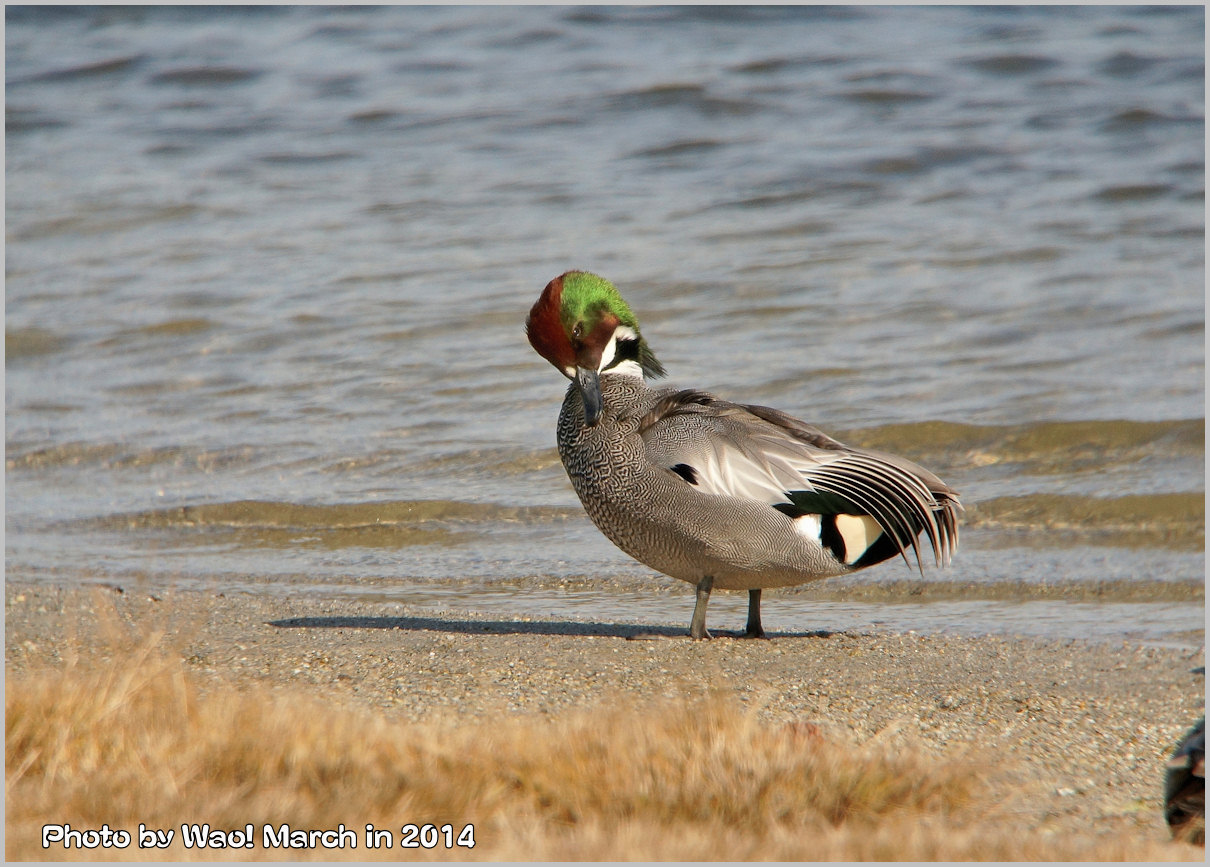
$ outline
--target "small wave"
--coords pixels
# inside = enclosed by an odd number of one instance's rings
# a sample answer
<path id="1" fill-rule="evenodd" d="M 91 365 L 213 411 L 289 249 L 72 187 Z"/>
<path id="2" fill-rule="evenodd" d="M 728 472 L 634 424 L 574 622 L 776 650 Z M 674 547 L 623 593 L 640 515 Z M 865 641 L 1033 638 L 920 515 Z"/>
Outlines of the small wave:
<path id="1" fill-rule="evenodd" d="M 724 199 L 710 207 L 724 211 L 732 209 L 753 210 L 770 210 L 796 206 L 802 203 L 820 199 L 836 197 L 847 199 L 866 197 L 873 201 L 885 189 L 882 183 L 873 180 L 848 177 L 815 177 L 783 181 L 762 191 L 758 188 L 752 195 L 736 199 Z M 809 259 L 804 259 L 804 263 L 828 261 L 826 257 L 815 252 Z M 864 244 L 868 242 L 859 241 L 853 243 Z M 751 267 L 744 270 L 758 270 Z"/>
<path id="2" fill-rule="evenodd" d="M 158 336 L 164 335 L 171 336 L 181 336 L 209 330 L 216 325 L 212 320 L 200 317 L 189 317 L 169 320 L 140 327 L 136 331 L 145 335 Z"/>
<path id="3" fill-rule="evenodd" d="M 391 68 L 394 72 L 402 74 L 421 74 L 444 75 L 452 73 L 467 72 L 471 71 L 473 67 L 465 63 L 449 60 L 416 60 L 396 64 Z"/>
<path id="4" fill-rule="evenodd" d="M 151 83 L 157 85 L 174 85 L 192 87 L 216 87 L 242 83 L 256 79 L 263 73 L 259 70 L 235 67 L 217 66 L 204 66 L 202 67 L 189 67 L 166 70 L 151 77 Z"/>
<path id="5" fill-rule="evenodd" d="M 67 235 L 95 236 L 103 234 L 137 230 L 188 220 L 203 212 L 199 207 L 189 204 L 167 205 L 148 205 L 125 207 L 106 207 L 83 210 L 63 216 L 33 221 L 17 227 L 13 231 L 13 238 L 22 241 L 35 241 Z"/>
<path id="6" fill-rule="evenodd" d="M 1146 56 L 1127 51 L 1119 51 L 1100 62 L 1097 66 L 1098 71 L 1102 74 L 1118 78 L 1133 78 L 1150 69 L 1159 62 L 1158 58 Z"/>
<path id="7" fill-rule="evenodd" d="M 347 117 L 348 122 L 360 125 L 369 125 L 384 124 L 397 121 L 401 116 L 399 112 L 387 109 L 368 109 L 361 111 L 355 112 Z"/>
<path id="8" fill-rule="evenodd" d="M 979 255 L 946 257 L 941 255 L 930 260 L 931 265 L 949 268 L 983 268 L 997 266 L 1041 263 L 1058 261 L 1066 254 L 1063 248 L 1050 245 L 1042 245 L 1015 249 L 1005 250 Z"/>
<path id="9" fill-rule="evenodd" d="M 6 466 L 7 470 L 35 469 L 86 464 L 103 464 L 115 458 L 121 451 L 119 446 L 112 444 L 70 443 L 46 448 L 40 448 L 6 456 Z"/>
<path id="10" fill-rule="evenodd" d="M 42 109 L 6 106 L 6 134 L 10 135 L 36 131 L 60 128 L 68 125 L 68 120 L 45 113 Z"/>
<path id="11" fill-rule="evenodd" d="M 559 507 L 541 507 L 507 506 L 444 500 L 411 500 L 323 505 L 302 504 L 278 501 L 242 500 L 222 503 L 203 504 L 145 511 L 94 519 L 94 523 L 112 527 L 140 528 L 215 527 L 276 528 L 316 531 L 414 525 L 429 522 L 455 522 L 468 523 L 549 521 L 579 514 L 579 510 Z"/>
<path id="12" fill-rule="evenodd" d="M 553 447 L 536 451 L 523 451 L 513 448 L 478 449 L 456 452 L 410 462 L 408 466 L 410 472 L 440 472 L 473 466 L 481 473 L 511 476 L 546 470 L 561 464 L 557 449 Z"/>
<path id="13" fill-rule="evenodd" d="M 68 344 L 68 340 L 62 336 L 43 328 L 34 326 L 25 328 L 5 329 L 5 356 L 6 362 L 59 352 Z"/>
<path id="14" fill-rule="evenodd" d="M 277 152 L 264 155 L 258 158 L 260 162 L 271 165 L 296 165 L 319 164 L 343 161 L 355 158 L 356 154 L 349 151 L 326 151 L 313 153 L 289 152 Z"/>
<path id="15" fill-rule="evenodd" d="M 811 219 L 751 228 L 741 227 L 730 230 L 703 235 L 701 239 L 711 244 L 739 241 L 749 241 L 759 238 L 771 239 L 780 238 L 806 238 L 825 235 L 834 229 L 834 224 L 828 221 Z M 800 313 L 803 305 L 786 306 L 779 307 L 783 315 Z M 753 315 L 762 316 L 761 309 L 756 309 Z"/>
<path id="16" fill-rule="evenodd" d="M 145 59 L 145 55 L 135 54 L 136 55 L 122 56 L 73 66 L 49 70 L 37 74 L 25 80 L 40 82 L 69 82 L 85 79 L 109 76 L 130 71 L 140 65 Z"/>
<path id="17" fill-rule="evenodd" d="M 666 158 L 710 152 L 726 146 L 725 142 L 713 139 L 693 139 L 691 140 L 680 140 L 664 145 L 638 150 L 628 155 L 633 158 Z"/>
<path id="18" fill-rule="evenodd" d="M 985 426 L 938 421 L 888 425 L 847 432 L 839 438 L 854 445 L 921 457 L 927 455 L 954 464 L 980 467 L 1008 463 L 1021 463 L 1033 474 L 1093 472 L 1114 465 L 1134 462 L 1145 456 L 1204 457 L 1205 427 L 1203 418 L 1159 421 L 1104 420 L 1039 422 L 1025 425 Z"/>
<path id="19" fill-rule="evenodd" d="M 6 458 L 6 467 L 9 471 L 22 470 L 41 470 L 62 467 L 99 466 L 108 469 L 116 469 L 164 464 L 181 466 L 190 465 L 207 472 L 211 472 L 249 463 L 260 453 L 251 446 L 237 446 L 214 450 L 184 449 L 176 447 L 151 448 L 132 451 L 128 446 L 111 443 L 94 443 L 72 442 L 50 447 L 34 448 L 21 452 L 10 446 L 10 453 Z"/>
<path id="20" fill-rule="evenodd" d="M 1144 577 L 1128 580 L 1072 580 L 1060 578 L 1052 581 L 1000 580 L 992 581 L 944 580 L 912 578 L 870 580 L 860 573 L 858 577 L 845 577 L 778 590 L 778 595 L 793 596 L 822 601 L 912 603 L 985 600 L 1006 601 L 1045 600 L 1092 603 L 1119 603 L 1204 602 L 1205 587 L 1202 581 L 1172 581 Z"/>
<path id="21" fill-rule="evenodd" d="M 1205 497 L 1204 493 L 1164 493 L 1104 498 L 1058 494 L 1035 494 L 995 498 L 969 505 L 964 520 L 966 526 L 1023 532 L 1046 531 L 1045 544 L 1099 544 L 1120 547 L 1158 547 L 1194 551 L 1204 549 Z"/>
<path id="22" fill-rule="evenodd" d="M 1125 203 L 1151 200 L 1175 192 L 1174 186 L 1165 184 L 1135 184 L 1131 185 L 1115 185 L 1109 186 L 1097 192 L 1094 197 L 1099 200 L 1112 203 Z"/>
<path id="23" fill-rule="evenodd" d="M 748 62 L 731 67 L 731 71 L 744 75 L 768 75 L 825 65 L 839 65 L 845 63 L 845 58 L 838 55 L 822 55 L 820 56 L 786 57 L 771 57 Z"/>
<path id="24" fill-rule="evenodd" d="M 527 30 L 520 33 L 507 35 L 492 40 L 488 43 L 492 48 L 515 49 L 529 49 L 555 42 L 565 38 L 565 33 L 560 30 L 544 27 Z"/>
<path id="25" fill-rule="evenodd" d="M 880 106 L 904 105 L 936 99 L 936 94 L 918 90 L 899 89 L 882 87 L 883 88 L 863 88 L 851 91 L 843 92 L 839 96 L 847 100 L 861 104 Z"/>
<path id="26" fill-rule="evenodd" d="M 419 545 L 453 546 L 483 542 L 482 534 L 466 525 L 482 526 L 493 523 L 530 523 L 552 521 L 578 514 L 578 510 L 555 507 L 516 507 L 440 500 L 314 505 L 274 501 L 248 500 L 170 508 L 107 516 L 71 522 L 71 528 L 107 531 L 166 531 L 174 533 L 174 541 L 184 544 L 212 545 L 217 542 L 241 547 L 272 548 L 398 548 Z"/>
<path id="27" fill-rule="evenodd" d="M 724 115 L 746 115 L 754 113 L 759 107 L 753 102 L 711 96 L 703 85 L 692 84 L 668 83 L 640 89 L 619 92 L 603 97 L 607 108 L 615 111 L 624 112 L 684 108 L 708 117 Z"/>
<path id="28" fill-rule="evenodd" d="M 989 57 L 974 59 L 967 62 L 968 66 L 982 72 L 998 75 L 1012 76 L 1033 74 L 1050 69 L 1058 65 L 1059 61 L 1052 58 L 1042 56 L 1022 54 L 1006 54 Z"/>
<path id="29" fill-rule="evenodd" d="M 1138 132 L 1148 127 L 1165 126 L 1176 124 L 1201 123 L 1201 118 L 1191 115 L 1177 116 L 1169 115 L 1143 108 L 1136 107 L 1118 112 L 1108 119 L 1102 125 L 1102 129 L 1107 132 Z"/>

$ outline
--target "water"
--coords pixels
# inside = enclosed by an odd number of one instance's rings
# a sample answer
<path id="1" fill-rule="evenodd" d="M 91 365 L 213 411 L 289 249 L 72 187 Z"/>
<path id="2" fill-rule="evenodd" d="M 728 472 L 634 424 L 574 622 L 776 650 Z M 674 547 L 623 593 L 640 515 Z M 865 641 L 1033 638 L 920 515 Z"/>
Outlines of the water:
<path id="1" fill-rule="evenodd" d="M 19 9 L 6 9 L 6 569 L 9 577 L 70 583 L 104 581 L 388 598 L 436 608 L 609 621 L 688 622 L 690 591 L 618 553 L 585 519 L 552 448 L 564 380 L 524 342 L 523 317 L 546 281 L 572 266 L 598 271 L 622 287 L 673 382 L 787 410 L 850 442 L 892 450 L 924 462 L 961 491 L 969 510 L 955 567 L 922 583 L 945 598 L 915 603 L 908 570 L 891 563 L 861 575 L 883 598 L 847 601 L 827 584 L 769 597 L 765 621 L 776 629 L 917 628 L 1091 637 L 1192 635 L 1204 626 L 1204 10 L 1200 8 L 179 8 Z M 722 595 L 713 620 L 742 619 L 742 598 Z"/>

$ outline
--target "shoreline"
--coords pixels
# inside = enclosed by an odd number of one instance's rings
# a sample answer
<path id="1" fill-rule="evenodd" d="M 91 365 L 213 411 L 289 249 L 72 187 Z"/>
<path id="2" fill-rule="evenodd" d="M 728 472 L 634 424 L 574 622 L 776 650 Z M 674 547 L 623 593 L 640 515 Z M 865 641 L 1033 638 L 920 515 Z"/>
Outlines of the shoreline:
<path id="1" fill-rule="evenodd" d="M 1204 680 L 1190 671 L 1204 662 L 1202 653 L 1129 641 L 1104 642 L 861 631 L 775 635 L 771 641 L 742 641 L 717 632 L 714 641 L 691 642 L 679 627 L 640 628 L 667 637 L 630 641 L 640 626 L 438 613 L 392 602 L 176 590 L 153 596 L 144 591 L 6 581 L 6 672 L 12 682 L 69 664 L 83 668 L 104 664 L 119 647 L 159 634 L 158 650 L 179 659 L 199 684 L 270 694 L 285 690 L 313 695 L 331 706 L 370 710 L 392 719 L 441 725 L 490 720 L 501 714 L 546 716 L 703 696 L 737 705 L 772 723 L 811 722 L 837 741 L 859 743 L 874 739 L 917 745 L 942 757 L 971 752 L 1000 759 L 1017 779 L 1012 808 L 1032 830 L 1131 833 L 1156 842 L 1168 839 L 1161 808 L 1164 764 L 1183 732 L 1203 713 Z"/>
<path id="2" fill-rule="evenodd" d="M 840 578 L 766 591 L 765 630 L 782 637 L 816 635 L 821 632 L 932 634 L 1026 638 L 1044 641 L 1084 640 L 1092 642 L 1135 641 L 1194 652 L 1204 645 L 1204 582 L 1144 578 L 1139 580 L 963 581 L 912 578 L 869 581 Z M 692 587 L 660 575 L 544 576 L 481 578 L 342 577 L 331 580 L 303 574 L 194 576 L 35 570 L 17 566 L 7 573 L 13 586 L 61 587 L 163 597 L 188 593 L 250 595 L 270 600 L 308 599 L 370 606 L 395 605 L 412 615 L 512 622 L 526 619 L 566 623 L 572 633 L 612 634 L 629 629 L 680 635 L 692 609 Z M 717 591 L 712 600 L 708 627 L 723 631 L 743 624 L 748 599 L 743 592 Z"/>

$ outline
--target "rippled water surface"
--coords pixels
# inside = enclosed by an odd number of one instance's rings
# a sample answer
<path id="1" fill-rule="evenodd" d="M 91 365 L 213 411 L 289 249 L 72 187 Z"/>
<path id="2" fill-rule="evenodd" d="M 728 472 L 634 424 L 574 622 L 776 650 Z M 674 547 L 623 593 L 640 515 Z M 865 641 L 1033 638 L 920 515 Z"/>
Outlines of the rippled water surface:
<path id="1" fill-rule="evenodd" d="M 545 282 L 571 266 L 598 271 L 622 287 L 673 382 L 787 410 L 850 442 L 898 452 L 929 465 L 960 490 L 969 509 L 955 566 L 926 580 L 961 590 L 913 603 L 909 570 L 891 562 L 860 577 L 892 589 L 863 601 L 826 585 L 769 596 L 765 619 L 775 629 L 926 628 L 1095 637 L 1188 635 L 1204 626 L 1204 12 L 1202 8 L 466 8 L 6 9 L 6 566 L 9 577 L 365 595 L 445 609 L 687 624 L 691 591 L 618 553 L 586 520 L 552 448 L 564 380 L 525 343 L 523 318 Z M 742 620 L 742 600 L 721 595 L 711 621 Z"/>

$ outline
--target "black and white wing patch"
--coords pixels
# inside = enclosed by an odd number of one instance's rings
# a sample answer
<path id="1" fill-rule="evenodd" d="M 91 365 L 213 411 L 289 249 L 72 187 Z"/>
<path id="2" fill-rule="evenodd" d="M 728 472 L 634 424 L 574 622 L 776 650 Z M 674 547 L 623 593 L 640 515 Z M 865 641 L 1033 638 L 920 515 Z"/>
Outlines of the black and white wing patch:
<path id="1" fill-rule="evenodd" d="M 955 493 L 932 473 L 902 458 L 846 447 L 798 420 L 774 409 L 721 402 L 706 393 L 686 390 L 669 394 L 643 418 L 639 428 L 652 458 L 688 484 L 704 492 L 748 499 L 768 504 L 794 521 L 795 530 L 823 545 L 840 562 L 859 569 L 913 550 L 919 568 L 923 567 L 917 538 L 923 531 L 932 546 L 937 566 L 948 563 L 958 541 L 957 512 L 962 508 Z"/>

